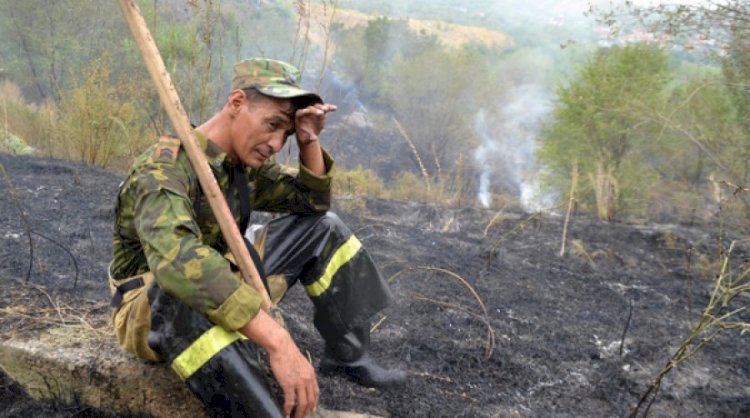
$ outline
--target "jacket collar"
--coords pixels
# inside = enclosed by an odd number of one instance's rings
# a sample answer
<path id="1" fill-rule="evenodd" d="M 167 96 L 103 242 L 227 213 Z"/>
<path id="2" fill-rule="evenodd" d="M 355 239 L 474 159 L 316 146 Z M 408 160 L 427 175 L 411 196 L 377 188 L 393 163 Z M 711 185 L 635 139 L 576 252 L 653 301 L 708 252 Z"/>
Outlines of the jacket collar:
<path id="1" fill-rule="evenodd" d="M 196 128 L 193 132 L 198 142 L 201 149 L 203 150 L 208 162 L 213 168 L 218 169 L 222 168 L 222 165 L 231 166 L 233 165 L 224 151 L 217 145 Z"/>

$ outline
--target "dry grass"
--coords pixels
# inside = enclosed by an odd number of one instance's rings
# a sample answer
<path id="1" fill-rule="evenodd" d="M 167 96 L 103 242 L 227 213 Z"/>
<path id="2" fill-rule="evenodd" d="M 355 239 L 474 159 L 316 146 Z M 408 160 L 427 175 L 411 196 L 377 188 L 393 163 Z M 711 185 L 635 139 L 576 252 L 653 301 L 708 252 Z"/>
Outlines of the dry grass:
<path id="1" fill-rule="evenodd" d="M 455 303 L 435 299 L 422 295 L 413 295 L 414 299 L 424 301 L 468 314 L 477 318 L 483 321 L 487 328 L 487 334 L 485 346 L 485 358 L 489 359 L 495 346 L 495 334 L 485 305 L 479 294 L 468 281 L 456 273 L 452 271 L 438 267 L 430 266 L 418 266 L 404 269 L 392 275 L 387 281 L 390 283 L 403 274 L 412 271 L 425 271 L 442 273 L 451 277 L 456 280 L 468 289 L 477 302 L 481 310 L 480 314 Z"/>
<path id="2" fill-rule="evenodd" d="M 498 225 L 502 224 L 503 221 L 507 219 L 507 215 L 503 210 L 499 211 L 493 216 L 484 229 L 483 234 L 484 236 L 488 236 L 489 231 L 495 226 Z"/>
<path id="3" fill-rule="evenodd" d="M 489 253 L 488 262 L 489 264 L 494 259 L 500 246 L 505 242 L 516 234 L 525 230 L 530 227 L 539 225 L 540 220 L 545 210 L 541 210 L 531 215 L 517 224 L 511 229 L 499 237 L 492 246 Z"/>
<path id="4" fill-rule="evenodd" d="M 0 137 L 13 136 L 36 150 L 37 154 L 97 165 L 107 168 L 126 168 L 137 154 L 144 148 L 150 137 L 144 134 L 142 123 L 144 108 L 136 98 L 139 87 L 134 79 L 113 83 L 110 79 L 110 70 L 114 64 L 104 55 L 91 63 L 60 103 L 46 102 L 38 106 L 26 103 L 18 87 L 9 82 L 0 83 L 0 111 L 2 132 Z"/>
<path id="5" fill-rule="evenodd" d="M 358 167 L 350 170 L 337 169 L 333 178 L 333 187 L 337 194 L 342 195 L 379 195 L 384 192 L 385 186 L 377 175 L 373 170 Z"/>
<path id="6" fill-rule="evenodd" d="M 433 374 L 429 372 L 421 371 L 423 372 L 415 372 L 414 375 L 431 379 L 447 383 L 453 383 L 453 380 L 448 377 L 444 376 L 440 376 Z"/>
<path id="7" fill-rule="evenodd" d="M 578 239 L 575 239 L 570 242 L 571 246 L 570 250 L 570 254 L 586 262 L 590 265 L 595 265 L 593 257 L 586 248 L 582 240 Z"/>
<path id="8" fill-rule="evenodd" d="M 435 35 L 443 44 L 450 48 L 458 48 L 467 43 L 474 42 L 493 47 L 506 47 L 511 45 L 512 41 L 509 36 L 501 32 L 474 26 L 461 25 L 432 20 L 409 19 L 408 23 L 411 31 L 429 36 Z M 325 32 L 321 29 L 330 18 L 330 11 L 322 4 L 311 3 L 306 6 L 311 20 L 317 23 L 311 26 L 310 38 L 315 45 L 325 45 Z M 380 16 L 369 15 L 355 10 L 339 8 L 336 12 L 335 22 L 348 29 L 357 26 L 366 25 L 369 20 L 375 19 Z"/>
<path id="9" fill-rule="evenodd" d="M 695 259 L 695 271 L 700 279 L 711 280 L 716 278 L 716 272 L 720 270 L 721 264 L 721 259 L 714 258 L 704 253 L 698 253 Z"/>
<path id="10" fill-rule="evenodd" d="M 678 239 L 674 232 L 670 229 L 666 229 L 661 235 L 657 237 L 657 241 L 662 248 L 667 249 L 678 249 Z"/>
<path id="11" fill-rule="evenodd" d="M 401 172 L 388 184 L 384 183 L 373 170 L 358 167 L 350 170 L 337 168 L 333 180 L 333 189 L 337 202 L 353 210 L 364 209 L 363 197 L 373 197 L 434 203 L 442 205 L 451 205 L 456 206 L 461 204 L 462 199 L 457 199 L 457 191 L 451 191 L 450 186 L 444 181 L 431 177 L 426 178 L 408 171 Z"/>
<path id="12" fill-rule="evenodd" d="M 415 158 L 418 163 L 421 173 L 425 180 L 425 185 L 428 191 L 430 190 L 430 177 L 414 144 L 405 130 L 398 120 L 393 116 L 392 119 L 397 128 L 399 132 L 410 148 Z"/>
<path id="13" fill-rule="evenodd" d="M 0 142 L 9 141 L 7 148 L 13 148 L 17 151 L 32 147 L 38 150 L 45 148 L 44 145 L 50 143 L 50 113 L 52 106 L 48 103 L 44 103 L 40 106 L 27 103 L 18 86 L 9 81 L 2 81 L 0 85 L 0 115 L 2 119 L 0 123 Z M 16 146 L 12 146 L 11 142 L 16 142 Z"/>
<path id="14" fill-rule="evenodd" d="M 0 96 L 2 99 L 5 106 L 10 104 L 21 105 L 26 105 L 25 100 L 21 91 L 19 87 L 15 84 L 9 81 L 5 80 L 5 81 L 0 82 Z"/>
<path id="15" fill-rule="evenodd" d="M 4 300 L 0 300 L 0 334 L 7 335 L 16 335 L 53 329 L 58 329 L 57 333 L 69 333 L 71 338 L 82 335 L 98 337 L 106 337 L 111 335 L 111 326 L 109 316 L 110 307 L 106 302 L 85 304 L 70 304 L 59 296 L 48 292 L 45 287 L 31 283 L 16 282 L 2 294 Z"/>

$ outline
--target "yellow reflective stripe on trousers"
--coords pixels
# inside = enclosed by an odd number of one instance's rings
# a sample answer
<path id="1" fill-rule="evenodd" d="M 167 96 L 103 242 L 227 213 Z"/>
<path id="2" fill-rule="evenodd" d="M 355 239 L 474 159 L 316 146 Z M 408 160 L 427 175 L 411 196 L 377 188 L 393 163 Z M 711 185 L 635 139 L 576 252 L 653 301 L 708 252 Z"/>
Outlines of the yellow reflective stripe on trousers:
<path id="1" fill-rule="evenodd" d="M 361 243 L 353 234 L 344 244 L 337 249 L 328 264 L 322 276 L 317 281 L 305 286 L 306 291 L 310 297 L 315 297 L 319 296 L 327 290 L 331 283 L 333 277 L 341 267 L 353 258 L 361 248 Z"/>
<path id="2" fill-rule="evenodd" d="M 171 366 L 182 380 L 186 380 L 198 370 L 215 355 L 230 344 L 239 339 L 246 339 L 245 336 L 235 331 L 230 332 L 219 326 L 214 326 L 205 332 L 180 354 L 176 357 Z"/>

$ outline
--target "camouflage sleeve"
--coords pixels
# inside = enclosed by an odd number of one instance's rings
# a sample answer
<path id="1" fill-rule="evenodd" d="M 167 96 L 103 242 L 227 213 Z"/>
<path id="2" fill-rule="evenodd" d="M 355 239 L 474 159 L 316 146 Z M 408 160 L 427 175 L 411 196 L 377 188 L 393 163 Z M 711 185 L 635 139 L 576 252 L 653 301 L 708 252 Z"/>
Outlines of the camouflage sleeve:
<path id="1" fill-rule="evenodd" d="M 189 197 L 188 176 L 184 168 L 177 164 L 154 162 L 143 169 L 135 182 L 135 226 L 143 247 L 149 267 L 161 288 L 184 303 L 207 315 L 210 321 L 229 330 L 235 330 L 245 325 L 260 309 L 261 299 L 255 290 L 243 282 L 233 273 L 227 260 L 217 251 L 201 242 L 201 232 L 195 220 Z"/>
<path id="2" fill-rule="evenodd" d="M 323 149 L 323 155 L 327 173 L 323 176 L 317 176 L 300 163 L 298 169 L 291 168 L 277 163 L 267 161 L 259 171 L 255 181 L 253 205 L 254 209 L 262 211 L 275 212 L 309 213 L 314 212 L 325 212 L 330 208 L 331 196 L 331 173 L 334 163 L 332 157 Z"/>

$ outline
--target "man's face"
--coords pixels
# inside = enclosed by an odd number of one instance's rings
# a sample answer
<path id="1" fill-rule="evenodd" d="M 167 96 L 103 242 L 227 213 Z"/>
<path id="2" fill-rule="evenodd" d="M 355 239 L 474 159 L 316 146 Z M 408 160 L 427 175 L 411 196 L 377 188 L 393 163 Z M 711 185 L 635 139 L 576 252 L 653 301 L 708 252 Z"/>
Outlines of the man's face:
<path id="1" fill-rule="evenodd" d="M 267 98 L 262 98 L 249 103 L 245 100 L 240 107 L 232 125 L 232 143 L 235 156 L 245 165 L 254 168 L 260 168 L 265 160 L 281 150 L 288 136 L 294 132 L 294 109 L 290 100 Z"/>

